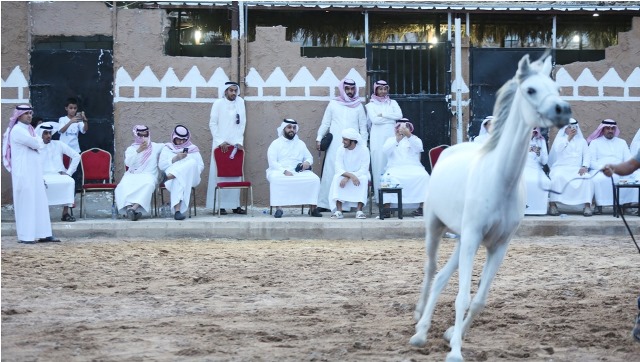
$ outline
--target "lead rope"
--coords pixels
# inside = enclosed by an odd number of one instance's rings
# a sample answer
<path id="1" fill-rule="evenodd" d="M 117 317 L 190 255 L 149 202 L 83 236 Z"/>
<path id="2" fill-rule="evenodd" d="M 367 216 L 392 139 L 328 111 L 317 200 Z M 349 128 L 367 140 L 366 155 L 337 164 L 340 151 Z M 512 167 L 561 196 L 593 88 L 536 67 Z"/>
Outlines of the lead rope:
<path id="1" fill-rule="evenodd" d="M 618 213 L 622 219 L 639 253 L 640 253 L 640 247 L 636 241 L 632 232 L 626 220 L 622 211 L 622 206 L 618 203 L 617 207 L 618 209 Z M 612 190 L 613 189 L 615 188 L 613 177 L 611 177 Z"/>

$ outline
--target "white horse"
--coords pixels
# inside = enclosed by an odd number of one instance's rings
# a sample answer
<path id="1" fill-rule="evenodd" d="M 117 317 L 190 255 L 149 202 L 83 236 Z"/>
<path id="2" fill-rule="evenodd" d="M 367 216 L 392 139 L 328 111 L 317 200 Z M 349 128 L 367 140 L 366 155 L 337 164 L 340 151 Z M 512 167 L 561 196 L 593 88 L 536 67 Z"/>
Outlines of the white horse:
<path id="1" fill-rule="evenodd" d="M 551 67 L 551 57 L 531 63 L 526 54 L 520 61 L 516 75 L 498 91 L 494 112 L 493 131 L 485 144 L 463 143 L 449 148 L 442 153 L 431 175 L 424 211 L 427 260 L 425 264 L 425 276 L 415 314 L 416 332 L 409 342 L 416 347 L 426 344 L 427 334 L 438 297 L 455 270 L 459 269 L 459 290 L 455 303 L 455 324 L 446 331 L 444 338 L 449 341 L 451 348 L 446 361 L 462 361 L 461 342 L 473 319 L 484 307 L 489 289 L 506 253 L 509 242 L 524 216 L 526 196 L 522 178 L 532 129 L 536 127 L 564 126 L 568 124 L 571 113 L 570 104 L 560 99 L 558 87 L 550 77 Z M 461 236 L 451 257 L 434 279 L 439 244 L 446 227 Z M 487 253 L 478 291 L 471 303 L 470 296 L 473 258 L 481 244 L 485 246 Z"/>

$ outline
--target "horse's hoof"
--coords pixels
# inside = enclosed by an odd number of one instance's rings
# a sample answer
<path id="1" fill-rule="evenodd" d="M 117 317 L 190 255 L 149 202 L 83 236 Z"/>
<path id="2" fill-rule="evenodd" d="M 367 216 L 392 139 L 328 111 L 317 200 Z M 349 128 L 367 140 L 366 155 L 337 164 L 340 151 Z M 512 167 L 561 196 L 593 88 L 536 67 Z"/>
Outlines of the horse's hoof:
<path id="1" fill-rule="evenodd" d="M 455 326 L 450 326 L 445 332 L 443 336 L 444 339 L 448 342 L 450 342 L 453 335 L 454 327 Z"/>
<path id="2" fill-rule="evenodd" d="M 464 361 L 462 355 L 459 353 L 450 352 L 447 356 L 445 361 L 448 362 L 462 362 Z"/>
<path id="3" fill-rule="evenodd" d="M 410 342 L 410 344 L 416 347 L 423 347 L 426 343 L 426 336 L 421 336 L 420 334 L 416 333 L 415 335 L 411 337 Z"/>

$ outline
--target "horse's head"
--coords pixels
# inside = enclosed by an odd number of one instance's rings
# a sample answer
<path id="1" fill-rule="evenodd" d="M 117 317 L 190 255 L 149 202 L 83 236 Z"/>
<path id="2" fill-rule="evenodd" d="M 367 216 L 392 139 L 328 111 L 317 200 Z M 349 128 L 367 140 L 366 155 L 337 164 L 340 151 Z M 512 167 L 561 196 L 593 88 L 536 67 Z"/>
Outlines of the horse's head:
<path id="1" fill-rule="evenodd" d="M 540 127 L 552 127 L 550 126 L 562 127 L 568 124 L 572 114 L 570 106 L 567 102 L 560 99 L 558 86 L 550 77 L 552 67 L 551 60 L 551 56 L 545 53 L 540 59 L 532 63 L 529 60 L 529 55 L 525 55 L 520 61 L 516 77 L 521 95 L 527 102 L 523 102 L 522 106 L 527 107 L 524 103 L 531 107 L 530 112 L 523 112 L 527 115 L 525 119 L 529 128 Z"/>

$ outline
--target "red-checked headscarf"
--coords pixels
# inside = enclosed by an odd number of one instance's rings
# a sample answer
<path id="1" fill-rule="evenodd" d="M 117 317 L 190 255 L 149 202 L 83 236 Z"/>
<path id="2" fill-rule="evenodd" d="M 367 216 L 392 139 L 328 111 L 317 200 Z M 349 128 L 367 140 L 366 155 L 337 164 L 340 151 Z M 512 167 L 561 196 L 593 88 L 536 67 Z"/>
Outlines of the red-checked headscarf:
<path id="1" fill-rule="evenodd" d="M 339 92 L 340 90 L 340 96 L 336 97 L 335 100 L 344 105 L 351 108 L 354 108 L 361 104 L 360 99 L 358 94 L 359 90 L 354 80 L 346 78 L 340 82 Z M 355 93 L 353 98 L 348 97 L 344 89 L 346 85 L 355 86 Z"/>
<path id="2" fill-rule="evenodd" d="M 396 123 L 394 127 L 396 131 L 401 127 L 402 123 L 406 123 L 407 128 L 409 128 L 410 132 L 413 133 L 414 131 L 414 127 L 412 123 L 406 118 L 402 118 L 398 120 L 396 120 Z"/>
<path id="3" fill-rule="evenodd" d="M 383 80 L 379 80 L 374 83 L 373 88 L 373 92 L 371 96 L 371 100 L 373 103 L 380 104 L 387 104 L 391 101 L 388 95 L 388 94 L 383 97 L 377 96 L 376 94 L 377 88 L 382 87 L 387 87 L 388 89 L 388 83 Z"/>
<path id="4" fill-rule="evenodd" d="M 614 136 L 618 137 L 620 133 L 620 131 L 617 125 L 616 121 L 615 121 L 611 119 L 604 119 L 598 127 L 587 139 L 587 143 L 590 144 L 590 142 L 599 137 L 602 136 L 604 126 L 605 127 L 615 127 Z"/>
<path id="5" fill-rule="evenodd" d="M 28 105 L 20 105 L 15 108 L 11 117 L 10 118 L 10 122 L 7 129 L 4 134 L 3 139 L 3 164 L 7 170 L 7 171 L 11 172 L 11 153 L 10 134 L 12 129 L 15 125 L 20 117 L 21 116 L 26 113 L 32 112 L 32 106 L 27 104 Z M 30 124 L 28 128 L 31 135 L 35 137 L 36 136 L 34 128 Z"/>
<path id="6" fill-rule="evenodd" d="M 143 142 L 145 137 L 138 136 L 138 132 L 144 132 L 149 131 L 149 137 L 147 138 L 148 144 L 147 148 L 143 151 L 142 156 L 142 160 L 140 163 L 139 167 L 135 169 L 129 166 L 128 172 L 133 173 L 137 173 L 138 169 L 142 169 L 147 163 L 152 154 L 152 150 L 153 144 L 150 138 L 150 132 L 148 127 L 144 125 L 137 125 L 133 127 L 134 143 L 133 141 L 132 146 L 139 147 Z"/>
<path id="7" fill-rule="evenodd" d="M 175 153 L 182 153 L 184 148 L 188 148 L 188 153 L 192 153 L 199 152 L 199 148 L 197 146 L 193 145 L 189 138 L 191 138 L 189 130 L 185 126 L 177 125 L 174 129 L 173 134 L 172 132 L 171 142 L 164 144 L 171 149 Z M 186 140 L 186 142 L 180 145 L 174 145 L 173 140 L 177 138 Z"/>
<path id="8" fill-rule="evenodd" d="M 532 134 L 532 139 L 544 139 L 544 137 L 541 133 L 539 128 L 537 127 L 533 129 Z"/>

